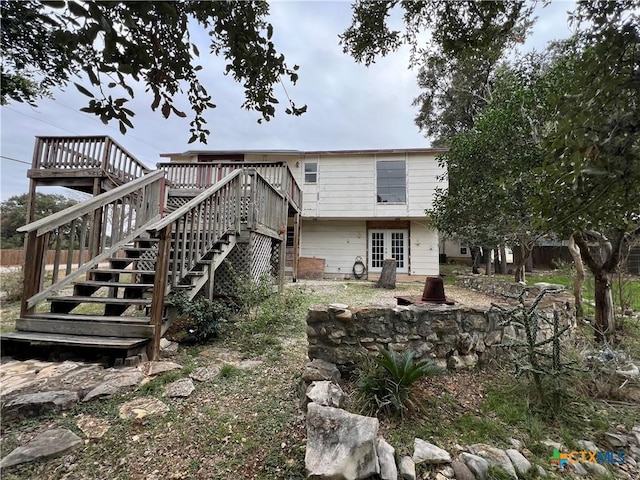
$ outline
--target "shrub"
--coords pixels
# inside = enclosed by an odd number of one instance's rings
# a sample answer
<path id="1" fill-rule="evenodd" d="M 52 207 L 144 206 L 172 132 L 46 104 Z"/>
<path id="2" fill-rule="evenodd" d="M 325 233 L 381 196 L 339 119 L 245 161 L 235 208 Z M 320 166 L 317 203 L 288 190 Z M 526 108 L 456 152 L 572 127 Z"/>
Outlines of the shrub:
<path id="1" fill-rule="evenodd" d="M 374 357 L 369 354 L 362 356 L 356 369 L 356 400 L 367 413 L 394 415 L 398 414 L 403 415 L 408 409 L 418 409 L 419 405 L 411 398 L 411 386 L 419 379 L 440 373 L 440 368 L 431 360 L 414 361 L 414 352 L 407 350 L 402 353 L 398 353 L 392 349 L 386 350 L 380 349 L 380 356 Z"/>
<path id="2" fill-rule="evenodd" d="M 178 310 L 180 314 L 187 316 L 188 321 L 184 327 L 185 328 L 186 338 L 196 343 L 205 343 L 209 338 L 214 337 L 218 334 L 220 320 L 226 318 L 230 315 L 230 310 L 224 303 L 210 300 L 204 297 L 197 297 L 190 300 L 185 292 L 179 292 L 172 297 L 172 303 Z"/>

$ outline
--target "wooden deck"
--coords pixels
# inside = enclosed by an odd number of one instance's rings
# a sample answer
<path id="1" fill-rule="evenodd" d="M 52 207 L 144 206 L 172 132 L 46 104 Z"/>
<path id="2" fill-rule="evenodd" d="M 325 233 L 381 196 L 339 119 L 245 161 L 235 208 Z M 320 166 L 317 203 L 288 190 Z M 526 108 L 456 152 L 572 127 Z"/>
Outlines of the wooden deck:
<path id="1" fill-rule="evenodd" d="M 263 165 L 258 169 L 242 164 L 231 168 L 221 165 L 199 167 L 201 183 L 190 185 L 191 167 L 166 168 L 152 172 L 109 137 L 37 138 L 32 169 L 28 171 L 33 195 L 37 185 L 62 185 L 94 193 L 92 199 L 20 228 L 26 235 L 25 279 L 20 318 L 16 322 L 17 331 L 2 336 L 2 341 L 42 346 L 69 346 L 123 351 L 128 354 L 145 347 L 150 359 L 158 358 L 160 339 L 175 315 L 175 309 L 166 297 L 174 291 L 184 291 L 191 299 L 208 284 L 208 295 L 213 296 L 213 273 L 236 248 L 238 240 L 261 236 L 259 267 L 279 265 L 281 283 L 284 276 L 284 233 L 290 214 L 299 215 L 300 190 L 286 165 Z M 51 275 L 45 275 L 48 250 L 55 250 Z M 166 190 L 167 175 L 177 190 Z M 274 257 L 274 245 L 280 245 L 281 258 Z M 42 303 L 47 303 L 49 312 L 42 312 Z M 135 316 L 134 310 L 144 312 L 144 316 Z M 64 293 L 69 287 L 73 287 L 73 294 Z"/>

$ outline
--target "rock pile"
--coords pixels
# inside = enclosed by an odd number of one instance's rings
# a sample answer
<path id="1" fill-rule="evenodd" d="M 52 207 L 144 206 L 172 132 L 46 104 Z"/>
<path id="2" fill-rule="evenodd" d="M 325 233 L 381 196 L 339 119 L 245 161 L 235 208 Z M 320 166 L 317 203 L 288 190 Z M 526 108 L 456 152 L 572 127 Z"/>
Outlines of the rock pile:
<path id="1" fill-rule="evenodd" d="M 547 477 L 549 472 L 561 469 L 549 460 L 544 466 L 534 465 L 526 457 L 532 455 L 517 438 L 511 440 L 512 448 L 502 449 L 488 444 L 456 445 L 453 453 L 420 438 L 415 438 L 412 456 L 396 457 L 395 450 L 379 433 L 379 419 L 349 413 L 340 408 L 343 396 L 341 388 L 333 378 L 334 371 L 327 362 L 322 362 L 325 378 L 319 378 L 318 369 L 308 365 L 303 378 L 311 382 L 306 391 L 307 411 L 307 443 L 305 459 L 306 474 L 308 479 L 319 480 L 363 480 L 370 479 L 395 480 L 416 480 L 416 465 L 429 465 L 430 476 L 421 478 L 468 480 L 488 480 L 490 468 L 499 468 L 512 479 L 525 478 L 531 469 L 536 469 L 538 477 Z M 612 460 L 624 458 L 624 464 L 618 465 L 615 472 L 616 478 L 635 480 L 639 471 L 640 453 L 640 424 L 628 432 L 606 433 L 602 450 L 593 441 L 583 440 L 576 442 L 581 451 L 572 453 L 561 444 L 548 440 L 542 443 L 548 446 L 550 458 L 555 449 L 569 455 L 570 459 L 563 468 L 562 476 L 574 477 L 611 478 L 612 472 L 602 464 L 589 460 L 588 452 L 618 452 L 612 455 L 601 457 Z"/>

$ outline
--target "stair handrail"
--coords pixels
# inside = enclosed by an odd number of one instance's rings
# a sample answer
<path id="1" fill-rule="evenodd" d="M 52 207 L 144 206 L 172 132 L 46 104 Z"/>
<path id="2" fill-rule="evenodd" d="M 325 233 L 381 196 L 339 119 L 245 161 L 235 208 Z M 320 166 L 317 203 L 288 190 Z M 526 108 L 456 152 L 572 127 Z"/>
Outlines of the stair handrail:
<path id="1" fill-rule="evenodd" d="M 21 315 L 33 313 L 36 304 L 85 273 L 146 230 L 146 225 L 158 219 L 161 211 L 161 198 L 164 188 L 164 171 L 155 171 L 137 179 L 71 207 L 17 229 L 21 233 L 26 233 L 25 253 L 28 260 L 24 267 L 24 283 L 21 310 Z M 44 289 L 44 275 L 47 251 L 50 238 L 54 240 L 56 253 L 53 266 L 52 284 Z M 64 249 L 68 252 L 65 277 L 59 280 L 61 254 Z M 74 249 L 73 243 L 78 240 L 79 253 L 76 270 L 72 269 L 74 262 L 71 253 Z M 88 251 L 88 259 L 85 263 L 85 251 Z M 107 225 L 112 228 L 107 235 Z"/>
<path id="2" fill-rule="evenodd" d="M 158 249 L 149 323 L 155 327 L 155 334 L 149 351 L 154 358 L 159 350 L 160 335 L 164 312 L 165 297 L 213 248 L 230 230 L 236 233 L 240 231 L 244 182 L 244 170 L 240 169 L 233 172 L 201 193 L 190 201 L 170 214 L 146 227 L 147 233 L 158 238 Z M 172 258 L 171 253 L 172 242 L 174 246 Z"/>

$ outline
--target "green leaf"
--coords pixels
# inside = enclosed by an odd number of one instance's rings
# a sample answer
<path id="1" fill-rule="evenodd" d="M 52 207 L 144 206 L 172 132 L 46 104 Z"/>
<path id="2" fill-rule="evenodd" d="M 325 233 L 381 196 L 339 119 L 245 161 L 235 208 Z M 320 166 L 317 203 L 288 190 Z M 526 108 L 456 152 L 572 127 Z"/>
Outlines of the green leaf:
<path id="1" fill-rule="evenodd" d="M 74 82 L 75 87 L 83 94 L 89 97 L 94 98 L 94 95 L 87 89 L 86 88 L 79 84 Z"/>

